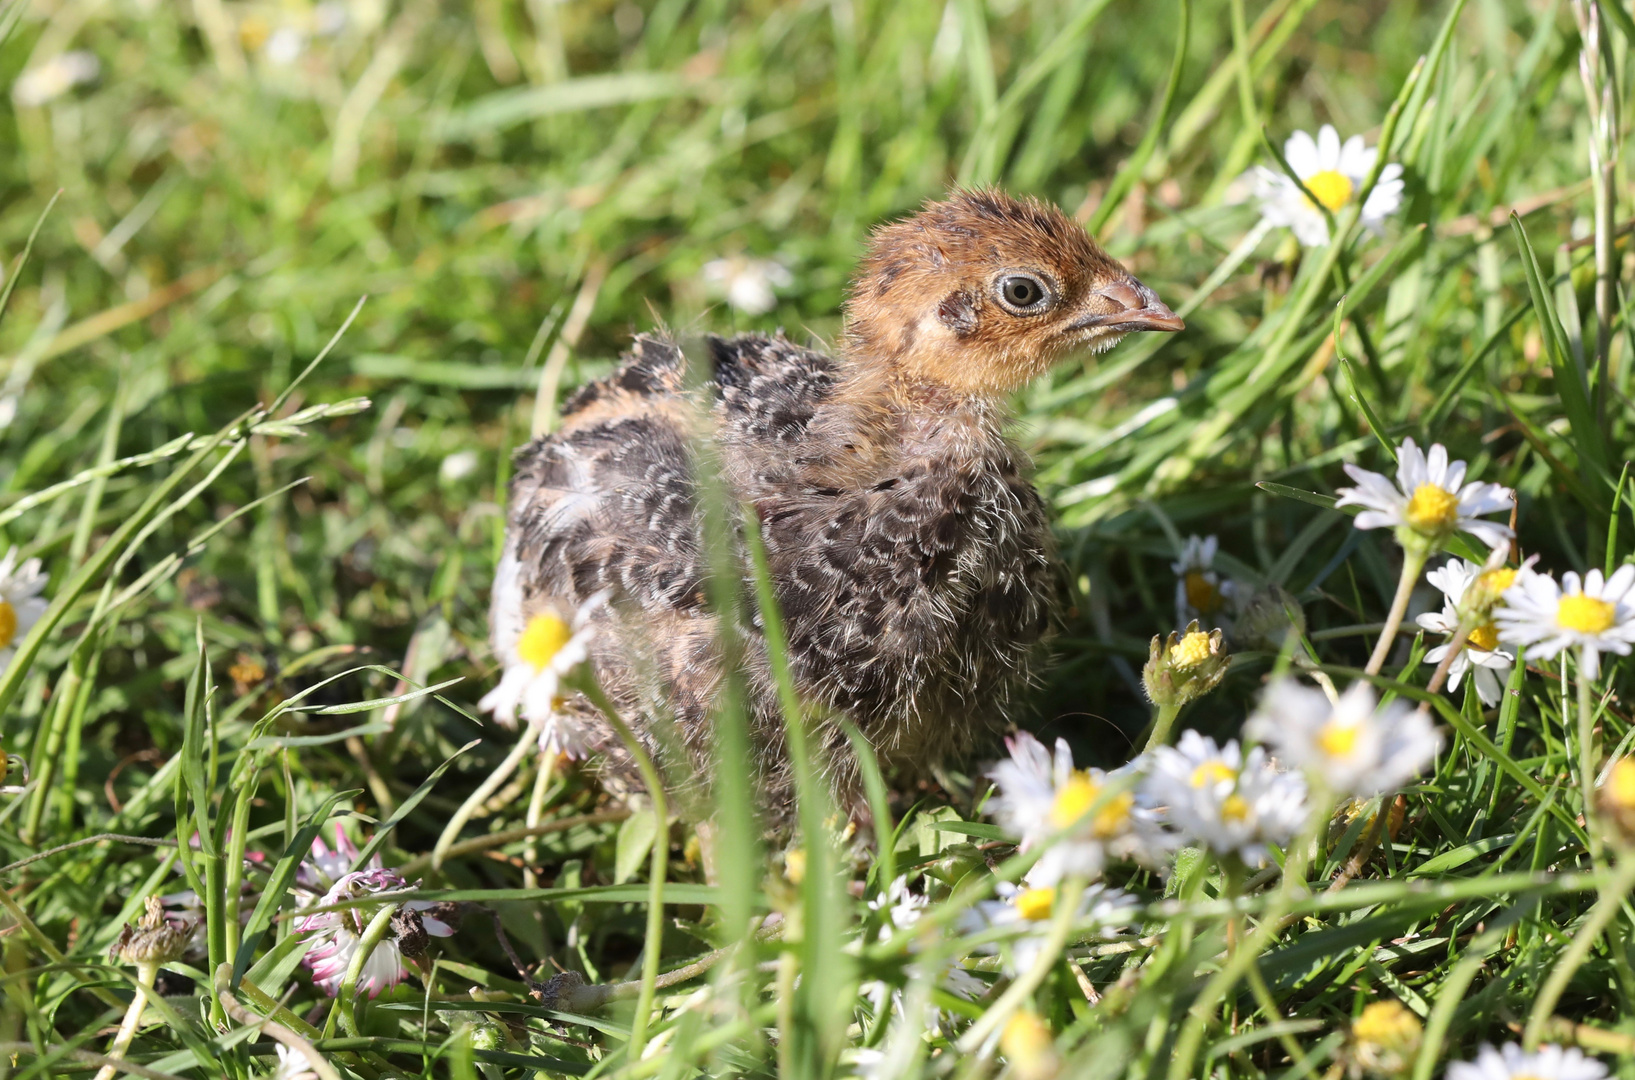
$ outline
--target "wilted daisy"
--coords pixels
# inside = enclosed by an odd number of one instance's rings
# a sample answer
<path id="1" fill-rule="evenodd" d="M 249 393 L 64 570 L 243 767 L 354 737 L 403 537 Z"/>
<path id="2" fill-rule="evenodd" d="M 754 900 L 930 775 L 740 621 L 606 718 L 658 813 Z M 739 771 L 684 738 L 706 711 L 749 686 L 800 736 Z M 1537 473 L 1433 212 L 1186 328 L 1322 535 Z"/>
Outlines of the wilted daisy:
<path id="1" fill-rule="evenodd" d="M 771 311 L 778 304 L 775 290 L 789 287 L 794 281 L 788 269 L 775 260 L 735 256 L 711 261 L 702 268 L 702 279 L 715 295 L 723 296 L 732 308 L 747 315 L 759 315 Z"/>
<path id="2" fill-rule="evenodd" d="M 1606 579 L 1600 570 L 1590 570 L 1581 580 L 1577 572 L 1565 572 L 1559 585 L 1551 576 L 1524 569 L 1503 596 L 1503 604 L 1493 612 L 1502 642 L 1526 646 L 1531 659 L 1549 659 L 1570 646 L 1579 648 L 1583 676 L 1592 680 L 1598 676 L 1600 653 L 1606 651 L 1628 656 L 1635 641 L 1635 598 L 1629 594 L 1635 583 L 1635 565 L 1624 565 Z"/>
<path id="3" fill-rule="evenodd" d="M 1214 534 L 1204 538 L 1191 534 L 1185 542 L 1179 559 L 1170 565 L 1176 577 L 1175 598 L 1177 625 L 1183 627 L 1195 620 L 1208 627 L 1226 627 L 1235 608 L 1239 589 L 1238 582 L 1224 578 L 1212 567 L 1218 551 L 1218 539 Z"/>
<path id="4" fill-rule="evenodd" d="M 1451 662 L 1448 672 L 1448 687 L 1456 691 L 1466 671 L 1472 671 L 1477 693 L 1484 704 L 1491 706 L 1498 702 L 1505 682 L 1514 665 L 1514 653 L 1500 647 L 1496 625 L 1489 617 L 1470 631 L 1460 652 Z M 1444 606 L 1440 612 L 1430 612 L 1419 615 L 1417 621 L 1422 628 L 1436 633 L 1454 635 L 1458 630 L 1470 585 L 1487 573 L 1481 565 L 1456 557 L 1442 567 L 1429 572 L 1426 579 L 1444 594 Z M 1452 642 L 1434 647 L 1424 657 L 1429 663 L 1440 664 L 1449 652 Z M 1514 572 L 1500 570 L 1513 578 Z"/>
<path id="5" fill-rule="evenodd" d="M 1482 1045 L 1474 1062 L 1451 1062 L 1447 1067 L 1445 1080 L 1601 1080 L 1608 1071 L 1602 1063 L 1585 1055 L 1579 1049 L 1548 1045 L 1541 1046 L 1530 1054 L 1513 1042 L 1497 1049 L 1489 1045 Z"/>
<path id="6" fill-rule="evenodd" d="M 1151 752 L 1152 764 L 1138 794 L 1143 805 L 1158 814 L 1182 841 L 1208 847 L 1219 855 L 1236 857 L 1249 867 L 1258 867 L 1266 861 L 1269 845 L 1286 845 L 1307 819 L 1306 783 L 1299 775 L 1279 772 L 1268 759 L 1263 748 L 1255 747 L 1245 756 L 1234 739 L 1221 748 L 1211 739 L 1188 729 L 1175 747 L 1161 746 Z"/>
<path id="7" fill-rule="evenodd" d="M 334 911 L 322 911 L 297 919 L 295 932 L 312 935 L 316 939 L 301 961 L 311 970 L 314 983 L 330 996 L 336 996 L 367 927 L 387 900 Z M 417 955 L 424 949 L 426 936 L 447 937 L 454 933 L 453 927 L 433 913 L 440 906 L 424 901 L 412 901 L 398 907 L 391 930 L 375 947 L 359 972 L 357 987 L 372 997 L 402 981 L 410 971 L 403 958 Z M 343 874 L 314 906 L 321 907 L 353 901 L 367 901 L 370 897 L 409 888 L 411 883 L 393 871 L 379 868 Z"/>
<path id="8" fill-rule="evenodd" d="M 74 87 L 94 80 L 100 72 L 100 63 L 94 54 L 80 49 L 59 54 L 20 75 L 13 84 L 12 95 L 14 102 L 20 106 L 37 107 L 61 96 Z"/>
<path id="9" fill-rule="evenodd" d="M 1134 775 L 1124 769 L 1112 775 L 1097 769 L 1076 770 L 1066 740 L 1057 739 L 1054 755 L 1029 733 L 1020 732 L 1008 739 L 1010 757 L 997 763 L 987 774 L 997 785 L 991 812 L 1003 828 L 1020 838 L 1023 849 L 1051 843 L 1027 876 L 1030 884 L 1052 887 L 1068 876 L 1098 878 L 1109 858 L 1138 857 L 1152 853 L 1152 835 L 1143 825 L 1146 816 L 1135 808 Z"/>
<path id="10" fill-rule="evenodd" d="M 1305 131 L 1295 131 L 1285 143 L 1284 158 L 1310 194 L 1311 199 L 1281 170 L 1258 165 L 1254 170 L 1255 192 L 1263 219 L 1274 226 L 1288 226 L 1305 247 L 1323 246 L 1329 243 L 1328 223 L 1320 206 L 1335 214 L 1354 201 L 1375 164 L 1378 150 L 1366 147 L 1362 136 L 1353 136 L 1342 144 L 1334 126 L 1324 124 L 1315 139 Z M 1404 183 L 1400 164 L 1387 164 L 1361 210 L 1361 225 L 1378 234 L 1385 220 L 1401 206 Z"/>
<path id="11" fill-rule="evenodd" d="M 41 572 L 41 561 L 36 558 L 17 563 L 18 550 L 13 546 L 0 562 L 0 672 L 9 665 L 14 654 L 16 643 L 30 631 L 47 609 L 47 601 L 38 595 L 47 584 L 48 576 Z"/>
<path id="12" fill-rule="evenodd" d="M 314 837 L 308 853 L 297 867 L 295 877 L 298 907 L 311 906 L 343 877 L 352 870 L 352 865 L 361 852 L 347 834 L 339 821 L 334 824 L 335 847 L 331 850 L 320 836 Z M 385 868 L 378 850 L 361 870 L 380 870 Z"/>
<path id="13" fill-rule="evenodd" d="M 1392 528 L 1403 547 L 1432 550 L 1457 531 L 1472 533 L 1491 549 L 1506 544 L 1513 534 L 1508 526 L 1481 519 L 1481 515 L 1510 510 L 1514 500 L 1513 493 L 1499 484 L 1475 481 L 1465 484 L 1466 462 L 1449 460 L 1447 450 L 1440 444 L 1432 445 L 1427 456 L 1410 438 L 1405 438 L 1398 448 L 1397 482 L 1394 486 L 1386 476 L 1347 463 L 1344 470 L 1358 485 L 1354 488 L 1340 488 L 1336 507 L 1355 505 L 1366 508 L 1354 520 L 1359 529 Z"/>
<path id="14" fill-rule="evenodd" d="M 1310 771 L 1332 795 L 1368 797 L 1394 790 L 1431 763 L 1443 741 L 1425 714 L 1400 700 L 1378 710 L 1373 689 L 1365 682 L 1354 683 L 1332 706 L 1325 694 L 1285 678 L 1271 684 L 1244 730 L 1247 735 L 1270 744 L 1281 763 Z"/>
<path id="15" fill-rule="evenodd" d="M 607 602 L 605 590 L 584 603 L 573 616 L 571 624 L 552 608 L 539 611 L 517 626 L 510 620 L 498 619 L 495 628 L 497 651 L 505 666 L 501 682 L 479 701 L 479 707 L 507 727 L 515 727 L 518 710 L 529 724 L 541 724 L 539 743 L 541 750 L 582 758 L 588 750 L 586 734 L 562 706 L 562 678 L 587 659 L 590 640 L 593 635 L 592 617 Z M 505 583 L 497 579 L 496 592 Z"/>
<path id="16" fill-rule="evenodd" d="M 1025 887 L 1001 881 L 995 888 L 1000 899 L 979 902 L 965 912 L 960 922 L 961 933 L 970 934 L 992 929 L 1002 929 L 1009 932 L 1004 944 L 1006 974 L 1014 977 L 1033 968 L 1047 939 L 1060 891 L 1056 886 Z M 1079 924 L 1094 921 L 1102 936 L 1113 937 L 1139 916 L 1139 902 L 1127 892 L 1097 883 L 1082 891 L 1074 921 Z M 982 951 L 990 954 L 1002 951 L 997 943 L 982 946 Z"/>

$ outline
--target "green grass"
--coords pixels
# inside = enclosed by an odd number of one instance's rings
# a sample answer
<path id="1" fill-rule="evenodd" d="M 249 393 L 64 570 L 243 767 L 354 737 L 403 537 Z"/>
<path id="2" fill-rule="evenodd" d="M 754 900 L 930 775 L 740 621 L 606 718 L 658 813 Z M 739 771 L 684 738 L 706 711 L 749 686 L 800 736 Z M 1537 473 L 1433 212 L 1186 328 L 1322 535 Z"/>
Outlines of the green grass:
<path id="1" fill-rule="evenodd" d="M 956 911 L 1023 865 L 975 810 L 977 767 L 926 798 L 894 797 L 890 840 L 873 862 L 826 875 L 827 845 L 812 843 L 799 888 L 742 834 L 711 888 L 680 822 L 659 847 L 666 920 L 649 926 L 651 817 L 608 806 L 588 776 L 522 770 L 479 812 L 440 869 L 428 858 L 445 823 L 512 746 L 474 707 L 495 677 L 485 615 L 510 449 L 527 437 L 547 357 L 566 359 L 558 390 L 605 372 L 635 330 L 787 329 L 833 340 L 845 281 L 870 226 L 964 182 L 1040 194 L 1093 223 L 1107 247 L 1188 318 L 1188 330 L 1063 366 L 1018 397 L 1018 429 L 1058 522 L 1069 604 L 1028 726 L 1108 768 L 1129 760 L 1151 715 L 1137 677 L 1151 635 L 1174 628 L 1172 560 L 1187 533 L 1220 535 L 1223 571 L 1299 598 L 1315 654 L 1343 685 L 1362 667 L 1397 584 L 1398 548 L 1327 507 L 1347 461 L 1389 472 L 1383 441 L 1442 441 L 1479 476 L 1518 489 L 1520 548 L 1554 571 L 1618 566 L 1635 547 L 1624 468 L 1632 447 L 1631 339 L 1616 293 L 1605 374 L 1597 365 L 1595 237 L 1629 216 L 1623 166 L 1597 218 L 1578 28 L 1567 3 L 1152 0 L 767 3 L 356 0 L 339 34 L 311 37 L 292 65 L 266 59 L 268 34 L 315 18 L 303 1 L 0 6 L 0 87 L 67 47 L 94 52 L 101 76 L 41 106 L 0 107 L 1 411 L 0 510 L 6 542 L 46 561 L 52 612 L 0 682 L 0 734 L 35 782 L 0 801 L 3 861 L 92 840 L 7 872 L 0 952 L 0 1074 L 85 1075 L 65 1048 L 104 1053 L 133 990 L 106 950 L 148 896 L 194 885 L 208 897 L 209 958 L 170 970 L 128 1060 L 173 1076 L 266 1075 L 274 1046 L 211 992 L 213 964 L 237 961 L 242 1006 L 264 1016 L 274 998 L 317 1025 L 330 1060 L 357 1075 L 838 1075 L 865 1045 L 908 1055 L 900 1076 L 1031 1075 L 968 1038 L 1015 1000 L 990 957 L 968 962 L 992 990 L 966 1003 L 934 987 L 938 959 L 970 956 Z M 1256 943 L 1273 1018 L 1244 981 L 1220 988 L 1191 1075 L 1339 1076 L 1350 1021 L 1369 1000 L 1400 999 L 1432 1025 L 1416 1078 L 1519 1034 L 1554 971 L 1563 979 L 1549 1037 L 1578 1039 L 1623 1076 L 1635 1075 L 1629 864 L 1584 829 L 1576 705 L 1560 664 L 1543 663 L 1492 711 L 1462 691 L 1437 700 L 1449 747 L 1404 796 L 1405 826 L 1349 887 L 1322 893 L 1363 831 L 1358 823 L 1309 868 L 1310 900 L 1267 884 L 1245 901 L 1251 923 L 1292 903 L 1300 918 Z M 589 1018 L 551 1016 L 529 999 L 482 908 L 432 948 L 434 979 L 334 1011 L 290 958 L 293 900 L 262 885 L 321 822 L 338 818 L 381 845 L 386 864 L 495 912 L 527 965 L 617 983 L 733 946 L 709 974 L 658 993 L 640 1061 L 629 1056 L 634 992 Z M 1060 962 L 1026 995 L 1074 1076 L 1172 1076 L 1189 1011 L 1224 960 L 1230 876 L 1198 859 L 1167 879 L 1125 866 L 1109 876 L 1145 901 L 1140 932 L 1111 942 L 1060 926 L 1100 1004 Z M 1379 141 L 1407 173 L 1406 203 L 1379 237 L 1302 253 L 1277 230 L 1200 293 L 1257 221 L 1232 182 L 1294 130 L 1324 123 Z M 781 259 L 794 277 L 773 314 L 737 317 L 700 283 L 705 262 L 736 253 Z M 1182 711 L 1179 726 L 1233 736 L 1277 657 L 1243 650 L 1219 690 Z M 929 936 L 881 940 L 873 899 L 900 873 L 933 901 Z M 1595 764 L 1629 746 L 1628 663 L 1607 666 Z M 1635 24 L 1607 1 L 1601 43 L 1612 71 L 1626 72 Z M 1384 669 L 1408 696 L 1427 684 L 1419 641 Z M 241 872 L 267 901 L 241 932 L 234 915 Z M 858 987 L 872 979 L 904 994 L 882 1011 Z M 953 1019 L 921 1039 L 927 998 Z M 747 934 L 769 910 L 784 916 L 779 934 Z M 565 828 L 525 839 L 505 831 L 559 820 Z M 300 378 L 367 296 L 332 351 Z"/>

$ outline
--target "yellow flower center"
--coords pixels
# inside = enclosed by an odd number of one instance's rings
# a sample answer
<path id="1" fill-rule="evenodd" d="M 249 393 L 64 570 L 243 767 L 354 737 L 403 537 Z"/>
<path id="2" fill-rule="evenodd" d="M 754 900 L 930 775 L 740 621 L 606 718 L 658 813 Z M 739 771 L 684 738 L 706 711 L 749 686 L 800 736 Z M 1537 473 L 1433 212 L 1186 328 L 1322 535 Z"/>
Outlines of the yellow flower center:
<path id="1" fill-rule="evenodd" d="M 1611 628 L 1614 622 L 1614 604 L 1581 594 L 1564 595 L 1559 602 L 1556 620 L 1561 628 L 1589 634 L 1600 634 Z"/>
<path id="2" fill-rule="evenodd" d="M 1173 666 L 1184 670 L 1192 668 L 1208 659 L 1212 653 L 1210 634 L 1198 631 L 1187 634 L 1169 649 L 1169 658 Z"/>
<path id="3" fill-rule="evenodd" d="M 1416 1016 L 1397 1001 L 1383 1001 L 1367 1005 L 1353 1024 L 1352 1030 L 1355 1040 L 1377 1043 L 1392 1043 L 1417 1037 L 1422 1032 L 1422 1025 Z"/>
<path id="4" fill-rule="evenodd" d="M 1221 603 L 1221 594 L 1217 587 L 1203 571 L 1194 569 L 1186 572 L 1183 580 L 1186 599 L 1189 606 L 1198 612 L 1206 614 L 1217 610 Z"/>
<path id="5" fill-rule="evenodd" d="M 1496 625 L 1489 623 L 1477 627 L 1470 632 L 1467 639 L 1468 646 L 1473 649 L 1490 652 L 1496 649 L 1498 645 L 1498 639 Z"/>
<path id="6" fill-rule="evenodd" d="M 1246 800 L 1238 794 L 1234 793 L 1223 802 L 1221 809 L 1222 820 L 1229 823 L 1241 823 L 1249 817 L 1250 807 Z"/>
<path id="7" fill-rule="evenodd" d="M 796 848 L 785 853 L 785 877 L 792 883 L 797 885 L 803 883 L 805 875 L 807 861 L 804 849 Z"/>
<path id="8" fill-rule="evenodd" d="M 1075 771 L 1068 780 L 1056 794 L 1050 813 L 1050 823 L 1060 829 L 1074 825 L 1084 816 L 1096 799 L 1099 788 L 1084 771 Z"/>
<path id="9" fill-rule="evenodd" d="M 1236 779 L 1236 773 L 1219 760 L 1205 762 L 1195 768 L 1190 779 L 1191 786 L 1197 790 L 1224 780 L 1232 780 Z"/>
<path id="10" fill-rule="evenodd" d="M 1106 838 L 1116 835 L 1127 825 L 1130 811 L 1134 802 L 1134 795 L 1129 792 L 1121 792 L 1107 801 L 1106 805 L 1095 816 L 1093 830 L 1096 836 Z"/>
<path id="11" fill-rule="evenodd" d="M 1615 763 L 1604 787 L 1607 799 L 1617 808 L 1635 808 L 1635 759 L 1625 757 Z"/>
<path id="12" fill-rule="evenodd" d="M 571 627 L 557 615 L 549 613 L 532 616 L 517 644 L 517 652 L 520 659 L 539 671 L 543 671 L 573 636 Z"/>
<path id="13" fill-rule="evenodd" d="M 1517 574 L 1517 569 L 1502 567 L 1494 570 L 1487 571 L 1479 575 L 1475 586 L 1492 596 L 1499 596 L 1514 584 Z"/>
<path id="14" fill-rule="evenodd" d="M 1303 179 L 1305 186 L 1321 205 L 1332 212 L 1337 212 L 1348 202 L 1354 192 L 1354 185 L 1350 178 L 1338 171 L 1330 169 L 1322 171 Z"/>
<path id="15" fill-rule="evenodd" d="M 1015 903 L 1016 910 L 1027 921 L 1042 921 L 1050 917 L 1056 896 L 1056 890 L 1052 887 L 1028 889 L 1016 896 Z"/>
<path id="16" fill-rule="evenodd" d="M 1438 533 L 1450 529 L 1457 521 L 1458 496 L 1435 484 L 1426 483 L 1416 487 L 1405 510 L 1405 520 L 1415 530 L 1426 533 Z"/>
<path id="17" fill-rule="evenodd" d="M 1347 757 L 1354 751 L 1359 735 L 1359 728 L 1355 725 L 1344 725 L 1332 721 L 1323 725 L 1318 734 L 1317 742 L 1320 749 L 1330 757 L 1341 758 Z"/>
<path id="18" fill-rule="evenodd" d="M 0 600 L 0 648 L 6 648 L 11 646 L 16 636 L 18 625 L 17 614 L 10 601 Z"/>
<path id="19" fill-rule="evenodd" d="M 1045 1064 L 1054 1058 L 1054 1046 L 1052 1033 L 1033 1012 L 1025 1009 L 1018 1012 L 1005 1024 L 1000 1037 L 1000 1046 L 1005 1057 L 1017 1070 L 1019 1075 L 1032 1076 L 1047 1075 Z"/>

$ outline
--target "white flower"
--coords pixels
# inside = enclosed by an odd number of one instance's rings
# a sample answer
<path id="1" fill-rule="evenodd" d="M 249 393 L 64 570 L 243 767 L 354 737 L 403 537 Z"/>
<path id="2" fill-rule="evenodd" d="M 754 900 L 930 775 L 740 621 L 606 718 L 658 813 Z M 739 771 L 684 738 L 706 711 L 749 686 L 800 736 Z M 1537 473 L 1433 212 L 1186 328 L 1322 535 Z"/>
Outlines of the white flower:
<path id="1" fill-rule="evenodd" d="M 1171 827 L 1182 841 L 1206 846 L 1221 855 L 1235 855 L 1248 866 L 1257 867 L 1265 863 L 1269 844 L 1286 845 L 1307 819 L 1306 784 L 1299 775 L 1279 772 L 1268 759 L 1263 748 L 1255 747 L 1244 757 L 1235 739 L 1222 746 L 1190 729 L 1182 735 L 1177 747 L 1160 746 L 1152 754 L 1152 764 L 1140 791 L 1141 801 Z"/>
<path id="2" fill-rule="evenodd" d="M 273 31 L 263 47 L 263 55 L 268 62 L 275 65 L 286 66 L 295 62 L 306 49 L 306 35 L 298 28 L 291 26 L 283 26 Z"/>
<path id="3" fill-rule="evenodd" d="M 314 984 L 332 997 L 337 995 L 366 928 L 382 907 L 365 903 L 355 907 L 304 916 L 296 920 L 295 932 L 314 935 L 315 942 L 301 960 L 311 971 Z M 372 997 L 396 985 L 409 973 L 395 923 L 392 931 L 377 944 L 359 972 L 357 987 Z M 373 895 L 409 888 L 411 883 L 392 870 L 374 869 L 344 874 L 320 899 L 318 907 L 365 899 Z M 427 936 L 446 937 L 454 934 L 453 926 L 428 913 L 438 905 L 424 901 L 410 901 L 401 907 L 416 914 Z"/>
<path id="4" fill-rule="evenodd" d="M 574 615 L 571 624 L 549 606 L 531 615 L 519 628 L 506 622 L 496 626 L 497 650 L 505 666 L 501 682 L 478 702 L 480 711 L 491 712 L 502 725 L 514 728 L 519 707 L 526 722 L 540 725 L 539 743 L 541 750 L 580 758 L 588 752 L 588 732 L 562 708 L 562 679 L 589 657 L 589 643 L 594 633 L 593 617 L 606 604 L 606 590 L 585 601 Z"/>
<path id="5" fill-rule="evenodd" d="M 929 903 L 926 897 L 909 890 L 906 876 L 900 876 L 891 882 L 886 891 L 869 902 L 870 910 L 885 913 L 877 937 L 882 941 L 890 939 L 896 932 L 911 928 L 918 923 Z M 943 990 L 964 1000 L 975 1000 L 987 991 L 988 984 L 958 965 L 959 957 L 945 957 L 936 981 Z M 903 1007 L 902 991 L 877 979 L 862 984 L 861 991 L 872 1002 L 877 1016 L 889 1000 L 899 1013 Z M 946 1030 L 951 1018 L 934 1006 L 928 1006 L 924 1022 L 928 1030 L 939 1033 Z M 918 963 L 909 963 L 904 970 L 911 979 L 920 977 L 925 973 Z M 910 952 L 919 952 L 918 943 L 910 943 Z"/>
<path id="6" fill-rule="evenodd" d="M 1378 150 L 1365 147 L 1362 136 L 1353 136 L 1343 144 L 1331 124 L 1322 126 L 1315 141 L 1306 131 L 1295 131 L 1286 142 L 1283 157 L 1314 198 L 1332 213 L 1337 213 L 1355 198 L 1377 160 Z M 1263 219 L 1272 225 L 1290 227 L 1302 245 L 1311 247 L 1328 245 L 1330 237 L 1325 215 L 1282 170 L 1257 165 L 1253 171 L 1255 191 Z M 1372 232 L 1380 233 L 1384 220 L 1400 208 L 1403 193 L 1402 166 L 1394 163 L 1386 165 L 1361 212 L 1360 222 Z"/>
<path id="7" fill-rule="evenodd" d="M 1192 534 L 1186 540 L 1179 559 L 1170 565 L 1176 577 L 1175 598 L 1177 626 L 1183 627 L 1197 619 L 1205 628 L 1226 627 L 1229 621 L 1228 615 L 1236 608 L 1239 584 L 1229 579 L 1223 580 L 1213 568 L 1213 562 L 1218 551 L 1218 541 L 1215 535 L 1202 538 Z"/>
<path id="8" fill-rule="evenodd" d="M 1006 941 L 1005 973 L 1013 978 L 1033 968 L 1047 939 L 1059 890 L 1053 886 L 1024 888 L 1002 881 L 995 887 L 1000 899 L 979 902 L 963 914 L 959 924 L 961 932 L 967 934 L 1001 928 L 1009 932 Z M 1076 924 L 1094 922 L 1103 937 L 1112 937 L 1138 917 L 1140 903 L 1129 893 L 1097 883 L 1083 890 L 1075 917 Z M 980 950 L 990 954 L 1000 951 L 997 944 L 987 944 Z"/>
<path id="9" fill-rule="evenodd" d="M 1478 626 L 1469 633 L 1464 646 L 1450 664 L 1448 688 L 1456 691 L 1466 671 L 1471 671 L 1480 701 L 1489 706 L 1496 704 L 1514 663 L 1514 653 L 1500 648 L 1496 625 L 1490 621 Z M 1427 573 L 1427 580 L 1443 592 L 1445 599 L 1442 611 L 1420 614 L 1416 620 L 1421 627 L 1432 632 L 1451 635 L 1457 632 L 1460 621 L 1460 607 L 1470 584 L 1485 572 L 1484 566 L 1454 557 L 1444 566 Z M 1433 664 L 1440 664 L 1448 653 L 1451 644 L 1442 644 L 1428 651 L 1424 659 Z"/>
<path id="10" fill-rule="evenodd" d="M 1635 582 L 1635 565 L 1623 565 L 1608 579 L 1598 570 L 1590 570 L 1582 580 L 1576 572 L 1564 572 L 1560 586 L 1551 576 L 1523 569 L 1503 596 L 1503 605 L 1494 611 L 1501 642 L 1526 646 L 1532 659 L 1549 659 L 1567 647 L 1577 646 L 1582 650 L 1584 678 L 1596 679 L 1602 650 L 1628 656 L 1635 641 L 1635 597 L 1630 594 Z"/>
<path id="11" fill-rule="evenodd" d="M 1542 1044 L 1534 1053 L 1527 1053 L 1519 1045 L 1512 1043 L 1496 1049 L 1488 1044 L 1480 1048 L 1475 1062 L 1451 1062 L 1447 1067 L 1445 1080 L 1600 1080 L 1609 1072 L 1602 1063 L 1583 1054 L 1579 1049 Z"/>
<path id="12" fill-rule="evenodd" d="M 48 604 L 39 594 L 47 584 L 48 576 L 41 572 L 41 561 L 36 558 L 17 563 L 17 549 L 13 546 L 0 562 L 0 672 L 9 665 L 14 655 L 16 643 L 29 632 L 47 610 Z"/>
<path id="13" fill-rule="evenodd" d="M 449 454 L 442 459 L 439 470 L 439 478 L 446 483 L 456 482 L 474 473 L 479 466 L 479 457 L 477 451 L 468 449 Z"/>
<path id="14" fill-rule="evenodd" d="M 1244 729 L 1247 735 L 1270 744 L 1282 764 L 1309 770 L 1331 794 L 1366 798 L 1396 789 L 1433 760 L 1443 741 L 1425 714 L 1401 700 L 1377 711 L 1373 690 L 1366 682 L 1356 682 L 1332 706 L 1325 694 L 1286 678 L 1274 682 L 1264 693 L 1259 707 Z"/>
<path id="15" fill-rule="evenodd" d="M 278 1058 L 277 1070 L 271 1075 L 271 1080 L 317 1080 L 318 1074 L 313 1068 L 304 1051 L 279 1044 L 275 1047 Z"/>
<path id="16" fill-rule="evenodd" d="M 59 54 L 20 75 L 13 84 L 12 97 L 17 105 L 27 107 L 37 107 L 61 96 L 74 87 L 94 80 L 100 72 L 100 63 L 95 55 L 87 51 L 77 50 Z"/>
<path id="17" fill-rule="evenodd" d="M 1345 470 L 1359 486 L 1340 489 L 1336 507 L 1355 505 L 1366 508 L 1354 520 L 1358 529 L 1396 528 L 1399 541 L 1411 540 L 1411 533 L 1437 542 L 1459 530 L 1473 534 L 1490 548 L 1499 548 L 1513 536 L 1508 526 L 1480 519 L 1481 515 L 1510 510 L 1514 501 L 1513 493 L 1501 485 L 1476 481 L 1465 483 L 1466 462 L 1449 460 L 1445 446 L 1432 444 L 1428 456 L 1417 447 L 1412 438 L 1405 438 L 1398 450 L 1397 485 L 1384 476 L 1347 463 Z"/>
<path id="18" fill-rule="evenodd" d="M 787 288 L 794 282 L 791 274 L 782 264 L 774 260 L 736 256 L 711 261 L 702 268 L 702 278 L 714 294 L 724 296 L 728 304 L 736 310 L 748 315 L 759 315 L 770 311 L 778 305 L 775 289 Z"/>
<path id="19" fill-rule="evenodd" d="M 1031 734 L 1020 732 L 1008 739 L 1010 757 L 997 763 L 987 774 L 997 785 L 991 812 L 1001 826 L 1020 838 L 1023 850 L 1042 844 L 1050 844 L 1026 878 L 1035 886 L 1051 886 L 1070 876 L 1098 878 L 1109 858 L 1153 857 L 1152 831 L 1135 805 L 1133 774 L 1124 769 L 1110 775 L 1098 769 L 1075 770 L 1070 749 L 1064 740 L 1057 740 L 1054 756 Z"/>

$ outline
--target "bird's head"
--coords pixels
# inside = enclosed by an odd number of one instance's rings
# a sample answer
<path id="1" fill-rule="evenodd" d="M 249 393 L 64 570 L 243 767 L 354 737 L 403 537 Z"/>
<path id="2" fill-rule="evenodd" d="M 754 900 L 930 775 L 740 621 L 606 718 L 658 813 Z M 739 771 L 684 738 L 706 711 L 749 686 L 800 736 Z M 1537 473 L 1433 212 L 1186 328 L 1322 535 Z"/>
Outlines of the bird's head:
<path id="1" fill-rule="evenodd" d="M 1067 353 L 1081 350 L 1104 351 L 1135 330 L 1182 330 L 1184 323 L 1157 296 L 1099 247 L 1084 229 L 1056 208 L 1032 199 L 1019 200 L 994 190 L 957 192 L 945 201 L 928 203 L 917 216 L 876 229 L 847 301 L 846 347 L 857 362 L 888 364 L 911 380 L 969 395 L 1001 395 L 1026 384 Z"/>

